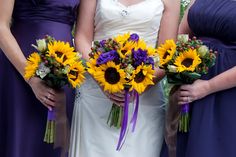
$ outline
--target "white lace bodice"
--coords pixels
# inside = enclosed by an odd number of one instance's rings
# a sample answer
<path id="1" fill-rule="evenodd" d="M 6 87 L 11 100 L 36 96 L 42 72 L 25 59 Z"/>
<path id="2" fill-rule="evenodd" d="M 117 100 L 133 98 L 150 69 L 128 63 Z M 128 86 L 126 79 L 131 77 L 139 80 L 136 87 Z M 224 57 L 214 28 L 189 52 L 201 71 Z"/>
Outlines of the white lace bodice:
<path id="1" fill-rule="evenodd" d="M 120 0 L 97 0 L 97 5 L 94 22 L 95 22 L 95 31 L 94 40 L 100 40 L 109 38 L 118 35 L 116 34 L 121 34 L 129 32 L 139 34 L 141 38 L 143 38 L 149 45 L 156 46 L 158 33 L 163 10 L 164 8 L 162 0 L 145 0 L 136 4 L 127 7 L 118 1 Z"/>

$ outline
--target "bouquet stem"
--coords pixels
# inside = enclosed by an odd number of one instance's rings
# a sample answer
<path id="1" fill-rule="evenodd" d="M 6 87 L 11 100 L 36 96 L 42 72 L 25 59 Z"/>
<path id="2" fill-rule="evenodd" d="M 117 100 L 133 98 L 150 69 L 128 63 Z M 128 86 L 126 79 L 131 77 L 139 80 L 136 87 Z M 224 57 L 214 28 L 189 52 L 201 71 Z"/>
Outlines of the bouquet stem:
<path id="1" fill-rule="evenodd" d="M 111 127 L 113 126 L 117 128 L 118 130 L 121 126 L 121 123 L 123 115 L 123 108 L 119 106 L 117 106 L 117 105 L 113 103 L 111 110 L 109 114 L 108 121 L 107 119 L 107 124 Z"/>
<path id="2" fill-rule="evenodd" d="M 181 115 L 179 123 L 179 131 L 182 132 L 186 132 L 184 133 L 188 132 L 189 128 L 190 117 L 189 114 L 189 103 L 187 103 L 181 106 Z"/>
<path id="3" fill-rule="evenodd" d="M 55 125 L 55 115 L 54 110 L 50 111 L 48 110 L 47 122 L 46 127 L 44 138 L 44 142 L 51 144 L 54 143 L 54 139 Z"/>

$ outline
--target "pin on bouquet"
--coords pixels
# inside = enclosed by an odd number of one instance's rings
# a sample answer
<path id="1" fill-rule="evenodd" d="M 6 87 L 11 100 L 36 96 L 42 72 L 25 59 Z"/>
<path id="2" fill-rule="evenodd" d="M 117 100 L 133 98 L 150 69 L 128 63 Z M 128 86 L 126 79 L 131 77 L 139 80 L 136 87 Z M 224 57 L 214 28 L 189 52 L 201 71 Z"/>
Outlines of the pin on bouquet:
<path id="1" fill-rule="evenodd" d="M 24 77 L 28 80 L 32 77 L 38 77 L 43 80 L 44 80 L 47 85 L 54 89 L 59 89 L 66 85 L 70 85 L 74 88 L 81 85 L 85 78 L 84 75 L 85 69 L 83 66 L 79 56 L 77 52 L 75 52 L 73 46 L 72 48 L 68 42 L 59 41 L 50 36 L 46 35 L 44 39 L 37 40 L 37 45 L 31 45 L 36 48 L 37 52 L 33 52 L 27 59 L 27 61 L 25 69 L 25 73 Z M 45 134 L 44 138 L 44 142 L 49 143 L 54 143 L 55 139 L 55 110 L 53 109 L 52 111 L 48 110 L 48 114 Z"/>
<path id="2" fill-rule="evenodd" d="M 157 60 L 157 53 L 155 49 L 146 45 L 146 43 L 136 34 L 125 33 L 127 34 L 119 35 L 113 38 L 99 41 L 95 41 L 90 54 L 90 60 L 87 65 L 88 65 L 88 71 L 94 78 L 103 88 L 106 91 L 110 93 L 115 93 L 125 91 L 125 102 L 123 107 L 113 104 L 110 114 L 108 118 L 108 124 L 115 127 L 119 128 L 121 127 L 120 135 L 117 147 L 117 150 L 120 150 L 125 140 L 125 135 L 129 124 L 133 124 L 132 127 L 132 133 L 135 129 L 138 114 L 139 102 L 139 95 L 150 85 L 154 85 L 153 79 L 154 77 L 154 67 Z M 128 112 L 129 106 L 130 93 L 134 93 L 135 97 L 135 105 L 133 114 L 130 123 L 128 121 Z"/>
<path id="3" fill-rule="evenodd" d="M 209 69 L 214 66 L 216 57 L 216 52 L 214 52 L 204 45 L 202 41 L 194 37 L 191 40 L 187 34 L 179 35 L 176 43 L 172 40 L 166 40 L 165 43 L 159 46 L 157 51 L 159 56 L 159 67 L 165 70 L 167 77 L 167 81 L 172 84 L 177 85 L 188 84 L 192 84 L 196 80 L 200 78 L 203 74 L 207 74 Z M 181 106 L 181 114 L 179 124 L 179 131 L 184 132 L 188 132 L 189 128 L 190 117 L 189 112 L 189 102 Z"/>

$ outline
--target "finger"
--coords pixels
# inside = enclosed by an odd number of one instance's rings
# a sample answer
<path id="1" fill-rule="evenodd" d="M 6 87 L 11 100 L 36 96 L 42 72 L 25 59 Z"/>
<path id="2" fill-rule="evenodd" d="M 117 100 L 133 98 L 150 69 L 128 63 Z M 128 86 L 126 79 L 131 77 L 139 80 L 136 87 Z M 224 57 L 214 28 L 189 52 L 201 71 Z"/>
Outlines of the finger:
<path id="1" fill-rule="evenodd" d="M 111 101 L 118 106 L 124 106 L 124 102 L 113 100 Z"/>
<path id="2" fill-rule="evenodd" d="M 56 91 L 54 89 L 50 88 L 48 88 L 47 91 L 49 93 L 52 95 L 56 95 Z"/>
<path id="3" fill-rule="evenodd" d="M 118 96 L 114 94 L 110 94 L 109 97 L 111 99 L 117 101 L 124 102 L 125 101 L 125 97 L 124 96 L 122 97 Z"/>
<path id="4" fill-rule="evenodd" d="M 55 95 L 53 95 L 50 93 L 48 93 L 45 97 L 50 100 L 54 102 L 56 101 Z"/>
<path id="5" fill-rule="evenodd" d="M 41 97 L 40 101 L 44 106 L 48 108 L 48 110 L 52 111 L 52 107 L 47 104 L 46 101 L 47 101 L 46 97 L 42 98 Z"/>
<path id="6" fill-rule="evenodd" d="M 179 96 L 181 97 L 185 97 L 189 96 L 189 92 L 184 90 L 183 90 L 179 92 Z"/>
<path id="7" fill-rule="evenodd" d="M 180 87 L 180 91 L 184 91 L 182 90 L 186 91 L 187 90 L 188 91 L 191 87 L 191 85 L 183 85 Z"/>
<path id="8" fill-rule="evenodd" d="M 46 98 L 44 102 L 47 106 L 54 107 L 55 107 L 55 102 L 47 98 Z"/>
<path id="9" fill-rule="evenodd" d="M 188 97 L 186 96 L 182 96 L 180 97 L 179 97 L 178 101 L 187 103 L 188 101 Z"/>
<path id="10" fill-rule="evenodd" d="M 183 101 L 179 101 L 178 104 L 179 105 L 183 105 L 187 103 Z"/>
<path id="11" fill-rule="evenodd" d="M 119 93 L 121 92 L 117 93 L 112 93 L 112 95 L 115 95 L 117 97 L 122 97 L 120 98 L 125 97 L 125 93 Z"/>

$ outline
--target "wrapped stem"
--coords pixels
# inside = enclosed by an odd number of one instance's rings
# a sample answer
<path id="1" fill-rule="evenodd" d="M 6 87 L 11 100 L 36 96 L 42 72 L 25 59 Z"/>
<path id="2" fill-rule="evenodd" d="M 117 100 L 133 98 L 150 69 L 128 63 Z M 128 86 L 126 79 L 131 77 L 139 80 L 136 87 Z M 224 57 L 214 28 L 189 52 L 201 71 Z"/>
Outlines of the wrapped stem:
<path id="1" fill-rule="evenodd" d="M 113 126 L 117 128 L 118 130 L 121 126 L 121 121 L 123 114 L 123 108 L 119 106 L 117 106 L 117 105 L 113 103 L 111 110 L 108 117 L 107 124 L 111 127 Z"/>
<path id="2" fill-rule="evenodd" d="M 118 144 L 116 150 L 118 150 L 118 151 L 122 148 L 123 144 L 125 141 L 125 137 L 128 125 L 128 116 L 129 108 L 128 110 L 129 106 L 128 107 L 129 103 L 129 98 L 128 89 L 125 89 L 125 100 L 124 109 L 124 113 L 123 115 L 121 128 L 120 133 Z"/>
<path id="3" fill-rule="evenodd" d="M 52 111 L 48 111 L 47 121 L 45 133 L 44 138 L 44 142 L 51 144 L 54 143 L 54 139 L 55 125 L 55 114 L 53 109 Z"/>
<path id="4" fill-rule="evenodd" d="M 181 106 L 181 115 L 179 123 L 179 131 L 182 132 L 186 132 L 184 133 L 188 132 L 189 128 L 190 117 L 189 116 L 189 103 L 187 103 Z"/>

